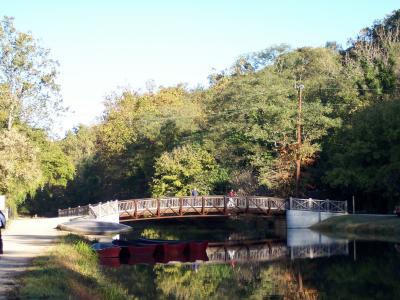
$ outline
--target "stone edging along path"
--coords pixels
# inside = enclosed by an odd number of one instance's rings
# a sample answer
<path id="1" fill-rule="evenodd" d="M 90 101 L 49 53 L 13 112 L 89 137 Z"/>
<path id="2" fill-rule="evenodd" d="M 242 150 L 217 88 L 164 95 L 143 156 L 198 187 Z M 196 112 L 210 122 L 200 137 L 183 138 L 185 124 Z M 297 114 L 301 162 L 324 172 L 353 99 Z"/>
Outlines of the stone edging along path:
<path id="1" fill-rule="evenodd" d="M 5 230 L 1 230 L 1 239 L 3 252 L 0 256 L 0 299 L 6 299 L 7 294 L 16 287 L 16 277 L 30 265 L 33 258 L 42 254 L 56 241 L 58 235 L 63 234 L 55 228 L 58 224 L 69 220 L 71 218 L 26 218 L 14 219 Z"/>

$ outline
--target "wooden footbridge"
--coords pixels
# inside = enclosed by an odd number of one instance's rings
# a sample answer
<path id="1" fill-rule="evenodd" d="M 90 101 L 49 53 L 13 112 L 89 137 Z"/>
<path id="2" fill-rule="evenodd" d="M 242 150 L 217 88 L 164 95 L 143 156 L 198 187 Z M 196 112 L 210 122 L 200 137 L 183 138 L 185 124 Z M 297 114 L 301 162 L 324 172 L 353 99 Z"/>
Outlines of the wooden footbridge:
<path id="1" fill-rule="evenodd" d="M 194 197 L 173 197 L 121 200 L 116 200 L 92 205 L 80 206 L 73 208 L 61 209 L 57 212 L 60 217 L 69 216 L 92 216 L 98 219 L 112 215 L 118 216 L 120 222 L 129 221 L 154 219 L 171 218 L 198 217 L 208 217 L 247 214 L 270 215 L 283 214 L 287 207 L 287 201 L 281 198 L 271 197 L 248 196 L 238 197 L 216 196 L 198 196 Z"/>

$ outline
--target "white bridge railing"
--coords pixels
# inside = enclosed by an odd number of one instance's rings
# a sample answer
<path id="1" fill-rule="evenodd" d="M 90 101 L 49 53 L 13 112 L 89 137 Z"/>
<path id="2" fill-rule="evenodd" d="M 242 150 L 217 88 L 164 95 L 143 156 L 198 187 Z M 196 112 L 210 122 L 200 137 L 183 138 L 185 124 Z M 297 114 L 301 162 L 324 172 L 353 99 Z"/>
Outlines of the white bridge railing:
<path id="1" fill-rule="evenodd" d="M 289 209 L 294 210 L 314 211 L 319 212 L 325 212 L 346 213 L 347 211 L 347 201 L 325 200 L 319 200 L 310 198 L 306 199 L 292 198 L 292 196 L 289 200 Z"/>

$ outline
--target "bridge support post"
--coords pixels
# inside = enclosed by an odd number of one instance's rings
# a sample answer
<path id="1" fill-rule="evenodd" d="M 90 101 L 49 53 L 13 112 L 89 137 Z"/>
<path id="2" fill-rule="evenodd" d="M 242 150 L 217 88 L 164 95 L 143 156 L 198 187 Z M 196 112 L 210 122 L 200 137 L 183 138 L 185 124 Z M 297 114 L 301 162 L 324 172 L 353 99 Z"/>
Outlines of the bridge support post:
<path id="1" fill-rule="evenodd" d="M 160 217 L 160 200 L 161 199 L 157 198 L 157 209 L 156 213 L 157 217 Z"/>
<path id="2" fill-rule="evenodd" d="M 137 219 L 137 200 L 134 200 L 134 218 Z"/>
<path id="3" fill-rule="evenodd" d="M 179 215 L 182 216 L 183 214 L 182 208 L 183 204 L 183 199 L 181 198 L 179 198 Z"/>
<path id="4" fill-rule="evenodd" d="M 224 210 L 223 211 L 226 216 L 227 214 L 227 198 L 225 195 L 223 199 L 224 199 Z"/>
<path id="5" fill-rule="evenodd" d="M 204 215 L 205 204 L 205 200 L 203 196 L 202 199 L 202 203 L 201 214 Z"/>
<path id="6" fill-rule="evenodd" d="M 246 206 L 245 213 L 247 214 L 249 210 L 249 199 L 246 195 L 245 202 L 246 200 Z"/>

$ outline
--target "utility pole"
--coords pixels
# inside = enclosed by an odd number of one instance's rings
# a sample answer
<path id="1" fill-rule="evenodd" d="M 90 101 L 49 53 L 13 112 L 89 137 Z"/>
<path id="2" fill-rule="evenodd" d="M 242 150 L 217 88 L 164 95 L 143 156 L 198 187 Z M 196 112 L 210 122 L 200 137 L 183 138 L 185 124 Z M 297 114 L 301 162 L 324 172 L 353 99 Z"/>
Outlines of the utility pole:
<path id="1" fill-rule="evenodd" d="M 302 90 L 304 89 L 304 85 L 302 84 L 296 84 L 295 87 L 297 89 L 298 93 L 298 106 L 297 127 L 297 144 L 296 165 L 296 196 L 299 197 L 299 187 L 300 183 L 301 167 L 301 156 L 300 154 L 302 141 L 301 136 L 301 122 L 302 102 Z"/>

